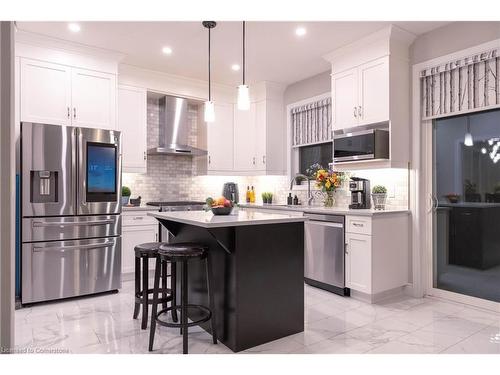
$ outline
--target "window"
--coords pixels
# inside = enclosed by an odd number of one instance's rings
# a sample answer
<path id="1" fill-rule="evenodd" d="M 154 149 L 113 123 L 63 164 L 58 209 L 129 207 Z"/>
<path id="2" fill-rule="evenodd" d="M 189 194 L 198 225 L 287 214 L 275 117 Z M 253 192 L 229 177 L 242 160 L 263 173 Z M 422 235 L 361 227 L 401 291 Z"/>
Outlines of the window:
<path id="1" fill-rule="evenodd" d="M 325 143 L 299 147 L 299 172 L 306 175 L 306 169 L 313 164 L 318 163 L 324 167 L 328 169 L 328 164 L 332 162 L 332 149 L 333 143 L 329 142 Z"/>

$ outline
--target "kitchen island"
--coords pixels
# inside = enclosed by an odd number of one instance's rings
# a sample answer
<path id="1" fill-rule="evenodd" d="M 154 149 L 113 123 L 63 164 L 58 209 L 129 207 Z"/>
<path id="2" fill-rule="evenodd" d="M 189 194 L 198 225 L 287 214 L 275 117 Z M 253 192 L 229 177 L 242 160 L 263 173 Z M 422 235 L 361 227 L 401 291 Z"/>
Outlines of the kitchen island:
<path id="1" fill-rule="evenodd" d="M 169 242 L 197 242 L 207 246 L 213 264 L 214 284 L 213 288 L 219 340 L 232 350 L 236 352 L 303 331 L 304 327 L 304 221 L 308 219 L 301 216 L 286 214 L 272 214 L 240 210 L 237 214 L 222 216 L 215 216 L 210 212 L 191 211 L 179 212 L 149 212 L 148 215 L 155 217 L 175 237 Z M 208 306 L 208 300 L 204 261 L 193 261 L 189 263 L 189 302 Z M 201 326 L 210 333 L 210 325 L 208 321 Z"/>

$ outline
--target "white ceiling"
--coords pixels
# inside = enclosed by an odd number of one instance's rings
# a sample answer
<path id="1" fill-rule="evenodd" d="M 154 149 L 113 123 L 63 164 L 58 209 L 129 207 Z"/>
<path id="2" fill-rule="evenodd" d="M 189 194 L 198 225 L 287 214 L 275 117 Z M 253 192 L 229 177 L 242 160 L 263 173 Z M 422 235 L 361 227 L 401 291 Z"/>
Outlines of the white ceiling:
<path id="1" fill-rule="evenodd" d="M 251 83 L 265 80 L 289 84 L 328 70 L 330 65 L 321 57 L 331 51 L 379 29 L 391 23 L 415 34 L 419 35 L 449 23 L 447 22 L 260 22 L 247 22 L 246 32 L 247 38 L 247 82 Z M 65 22 L 17 22 L 19 29 L 118 52 L 125 54 L 124 63 L 164 72 L 203 80 L 207 79 L 207 51 L 208 37 L 207 30 L 198 22 L 81 22 L 81 31 L 77 33 L 69 31 Z M 241 65 L 242 49 L 241 22 L 219 22 L 212 32 L 212 79 L 216 82 L 235 85 L 241 82 L 241 72 L 231 71 L 231 65 L 236 63 Z M 299 25 L 307 28 L 307 35 L 298 38 L 294 31 Z M 174 52 L 169 56 L 164 55 L 161 50 L 163 46 L 170 46 Z"/>

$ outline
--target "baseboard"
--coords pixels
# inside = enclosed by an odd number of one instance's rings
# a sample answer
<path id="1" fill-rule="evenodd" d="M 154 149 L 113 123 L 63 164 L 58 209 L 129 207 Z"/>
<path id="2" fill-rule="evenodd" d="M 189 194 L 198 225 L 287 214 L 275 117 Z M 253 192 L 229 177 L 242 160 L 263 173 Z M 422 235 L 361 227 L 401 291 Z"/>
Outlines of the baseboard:
<path id="1" fill-rule="evenodd" d="M 357 291 L 351 289 L 350 293 L 352 298 L 359 300 L 366 303 L 375 304 L 387 299 L 401 295 L 405 294 L 404 291 L 405 286 L 399 287 L 378 293 L 374 294 L 369 294 Z"/>

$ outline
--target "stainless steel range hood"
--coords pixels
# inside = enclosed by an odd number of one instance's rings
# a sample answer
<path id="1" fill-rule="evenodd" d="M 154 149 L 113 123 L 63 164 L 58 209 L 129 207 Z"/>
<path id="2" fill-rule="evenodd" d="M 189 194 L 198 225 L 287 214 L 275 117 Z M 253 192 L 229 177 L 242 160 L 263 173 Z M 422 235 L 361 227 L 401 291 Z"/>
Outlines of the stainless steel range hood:
<path id="1" fill-rule="evenodd" d="M 164 96 L 159 99 L 159 146 L 148 150 L 148 154 L 159 154 L 182 155 L 195 156 L 206 155 L 208 151 L 190 146 L 188 141 L 191 125 L 188 119 L 188 100 L 184 98 L 169 96 Z"/>

